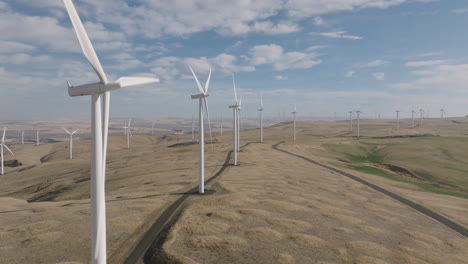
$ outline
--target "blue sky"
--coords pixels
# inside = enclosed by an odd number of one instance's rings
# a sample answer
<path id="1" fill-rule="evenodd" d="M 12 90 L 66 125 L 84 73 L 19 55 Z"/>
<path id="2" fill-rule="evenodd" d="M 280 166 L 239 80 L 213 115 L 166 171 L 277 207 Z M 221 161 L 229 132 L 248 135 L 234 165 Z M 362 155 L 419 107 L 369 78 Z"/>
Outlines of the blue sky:
<path id="1" fill-rule="evenodd" d="M 408 117 L 412 108 L 424 108 L 434 117 L 439 115 L 439 109 L 444 106 L 449 116 L 460 116 L 468 114 L 468 2 L 460 0 L 265 0 L 258 1 L 248 0 L 161 0 L 110 1 L 74 0 L 75 5 L 107 74 L 112 80 L 122 76 L 155 76 L 163 81 L 159 84 L 123 89 L 113 92 L 111 99 L 111 117 L 142 117 L 147 118 L 171 116 L 189 117 L 197 110 L 197 102 L 190 100 L 190 95 L 198 92 L 188 68 L 190 63 L 203 83 L 211 67 L 213 74 L 209 100 L 211 116 L 231 116 L 227 106 L 233 102 L 231 72 L 235 74 L 238 87 L 243 97 L 244 116 L 256 116 L 260 93 L 265 98 L 265 116 L 277 116 L 279 112 L 290 112 L 296 103 L 300 115 L 317 117 L 346 116 L 348 111 L 361 108 L 364 117 L 374 117 L 378 112 L 384 117 L 394 117 L 394 111 L 399 108 L 402 117 Z M 61 0 L 17 0 L 0 2 L 0 85 L 1 91 L 0 120 L 23 119 L 89 118 L 90 97 L 72 98 L 68 96 L 65 80 L 79 85 L 98 80 L 82 53 Z"/>

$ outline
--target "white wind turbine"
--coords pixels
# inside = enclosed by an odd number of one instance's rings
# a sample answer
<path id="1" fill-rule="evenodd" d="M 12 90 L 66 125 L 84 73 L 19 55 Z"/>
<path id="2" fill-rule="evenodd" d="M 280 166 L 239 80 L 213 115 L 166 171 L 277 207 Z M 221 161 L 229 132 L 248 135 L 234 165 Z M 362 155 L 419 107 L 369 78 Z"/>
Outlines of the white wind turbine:
<path id="1" fill-rule="evenodd" d="M 260 143 L 263 143 L 263 110 L 264 112 L 263 98 L 261 94 L 260 101 L 260 108 L 258 109 L 259 113 L 260 121 L 259 119 L 260 123 Z"/>
<path id="2" fill-rule="evenodd" d="M 396 110 L 396 118 L 397 126 L 396 127 L 398 131 L 399 129 L 399 116 L 400 110 Z"/>
<path id="3" fill-rule="evenodd" d="M 39 135 L 39 130 L 37 130 L 36 135 L 36 139 L 37 141 L 36 145 L 39 145 L 40 144 Z"/>
<path id="4" fill-rule="evenodd" d="M 207 98 L 209 96 L 208 91 L 210 82 L 211 74 L 211 68 L 204 88 L 204 90 L 192 68 L 189 66 L 190 69 L 197 84 L 200 94 L 190 96 L 193 99 L 199 99 L 199 193 L 204 194 L 204 143 L 205 145 L 204 136 L 203 108 L 205 108 L 206 113 L 208 121 L 210 136 L 211 139 L 211 127 L 210 123 L 208 107 Z"/>
<path id="5" fill-rule="evenodd" d="M 413 109 L 411 110 L 412 116 L 411 114 L 412 122 L 412 128 L 416 127 L 415 126 L 414 119 L 415 110 Z"/>
<path id="6" fill-rule="evenodd" d="M 296 141 L 296 118 L 297 112 L 296 105 L 294 105 L 294 111 L 290 113 L 293 115 L 293 141 Z"/>
<path id="7" fill-rule="evenodd" d="M 242 107 L 242 95 L 239 100 L 239 101 L 237 109 L 237 152 L 240 152 L 240 115 Z"/>
<path id="8" fill-rule="evenodd" d="M 4 128 L 2 139 L 0 145 L 1 164 L 1 175 L 4 175 L 4 148 L 5 148 L 14 156 L 13 152 L 10 149 L 5 143 L 5 140 L 6 128 Z"/>
<path id="9" fill-rule="evenodd" d="M 68 159 L 72 160 L 73 158 L 73 135 L 80 129 L 77 129 L 72 132 L 68 131 L 67 129 L 63 127 L 64 130 L 69 134 L 70 138 L 69 148 L 70 150 L 70 158 Z"/>
<path id="10" fill-rule="evenodd" d="M 191 132 L 192 142 L 194 141 L 194 125 L 195 127 L 194 121 L 194 117 L 192 113 L 192 128 Z"/>
<path id="11" fill-rule="evenodd" d="M 440 117 L 442 120 L 445 116 L 445 106 L 443 106 L 440 110 Z"/>
<path id="12" fill-rule="evenodd" d="M 22 130 L 22 141 L 21 141 L 23 145 L 24 143 L 24 130 Z"/>
<path id="13" fill-rule="evenodd" d="M 423 121 L 425 112 L 422 108 L 419 110 L 420 114 L 420 125 L 422 126 Z"/>
<path id="14" fill-rule="evenodd" d="M 352 117 L 353 111 L 349 111 L 350 117 L 349 116 L 350 124 L 350 131 L 354 130 L 353 129 L 353 124 Z"/>
<path id="15" fill-rule="evenodd" d="M 235 104 L 228 107 L 232 109 L 233 109 L 233 152 L 234 160 L 233 165 L 237 166 L 237 162 L 238 142 L 238 109 L 240 105 L 238 102 L 237 98 L 237 94 L 234 76 L 234 74 L 232 74 L 233 81 L 233 85 Z"/>
<path id="16" fill-rule="evenodd" d="M 357 137 L 359 140 L 360 136 L 360 116 L 361 112 L 360 110 L 356 110 L 358 111 L 354 111 L 356 112 L 357 120 Z"/>
<path id="17" fill-rule="evenodd" d="M 127 139 L 127 148 L 129 148 L 130 144 L 130 136 L 132 135 L 130 126 L 131 124 L 131 117 L 128 121 L 128 123 L 123 127 L 125 135 L 126 135 Z"/>
<path id="18" fill-rule="evenodd" d="M 80 96 L 91 95 L 91 127 L 92 133 L 91 137 L 92 141 L 91 147 L 92 151 L 91 156 L 91 249 L 91 257 L 92 263 L 102 264 L 106 263 L 106 221 L 105 198 L 105 181 L 107 145 L 109 114 L 110 92 L 123 87 L 159 82 L 159 79 L 138 77 L 122 77 L 114 82 L 109 82 L 81 21 L 71 0 L 63 0 L 83 52 L 89 62 L 99 78 L 99 82 L 85 85 L 73 86 L 67 81 L 69 96 Z M 101 99 L 103 103 L 101 106 Z"/>

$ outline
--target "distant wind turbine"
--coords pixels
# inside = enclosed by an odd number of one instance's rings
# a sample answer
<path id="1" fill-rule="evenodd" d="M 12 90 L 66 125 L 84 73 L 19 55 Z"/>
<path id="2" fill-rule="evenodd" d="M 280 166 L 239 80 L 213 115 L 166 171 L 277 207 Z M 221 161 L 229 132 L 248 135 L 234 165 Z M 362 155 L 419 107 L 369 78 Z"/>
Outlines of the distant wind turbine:
<path id="1" fill-rule="evenodd" d="M 420 125 L 422 125 L 424 117 L 424 113 L 425 113 L 423 109 L 422 108 L 419 110 L 420 114 Z"/>
<path id="2" fill-rule="evenodd" d="M 415 110 L 413 109 L 411 110 L 412 116 L 411 114 L 412 120 L 412 128 L 416 127 L 415 126 L 414 118 Z"/>
<path id="3" fill-rule="evenodd" d="M 233 152 L 234 160 L 233 165 L 237 166 L 237 162 L 238 142 L 238 109 L 240 105 L 238 102 L 234 74 L 232 74 L 233 82 L 234 98 L 235 102 L 234 105 L 229 106 L 229 108 L 233 109 Z"/>
<path id="4" fill-rule="evenodd" d="M 261 94 L 260 101 L 260 108 L 258 109 L 260 117 L 260 143 L 263 143 L 263 110 L 264 112 L 263 98 Z"/>
<path id="5" fill-rule="evenodd" d="M 68 131 L 67 129 L 63 127 L 64 130 L 69 134 L 70 138 L 69 148 L 70 150 L 70 158 L 68 159 L 72 160 L 73 158 L 73 135 L 80 129 L 77 129 L 72 132 Z"/>
<path id="6" fill-rule="evenodd" d="M 240 136 L 241 124 L 240 119 L 241 121 L 241 116 L 242 96 L 241 96 L 238 104 L 237 111 L 237 152 L 240 152 Z"/>
<path id="7" fill-rule="evenodd" d="M 128 123 L 123 127 L 125 132 L 125 134 L 127 138 L 127 148 L 129 148 L 130 142 L 130 136 L 132 135 L 130 126 L 131 124 L 131 117 L 128 121 Z"/>
<path id="8" fill-rule="evenodd" d="M 197 84 L 200 94 L 190 96 L 193 99 L 199 99 L 199 193 L 204 194 L 204 143 L 205 145 L 204 135 L 203 109 L 204 108 L 207 116 L 209 128 L 210 136 L 211 139 L 211 128 L 209 116 L 207 97 L 209 96 L 208 92 L 211 76 L 211 68 L 209 74 L 207 80 L 205 84 L 205 88 L 203 88 L 198 79 L 192 68 L 189 66 L 190 69 Z"/>
<path id="9" fill-rule="evenodd" d="M 397 126 L 396 127 L 398 131 L 399 129 L 399 115 L 400 111 L 398 110 L 396 110 L 396 116 Z"/>
<path id="10" fill-rule="evenodd" d="M 296 116 L 297 112 L 296 105 L 294 105 L 294 111 L 290 113 L 293 115 L 293 141 L 296 141 Z"/>
<path id="11" fill-rule="evenodd" d="M 354 111 L 356 112 L 357 120 L 357 137 L 359 140 L 360 136 L 360 116 L 361 112 L 360 110 L 356 110 L 358 111 Z"/>
<path id="12" fill-rule="evenodd" d="M 81 96 L 90 95 L 91 97 L 91 157 L 91 243 L 91 259 L 93 264 L 105 264 L 107 259 L 106 250 L 106 220 L 105 197 L 105 181 L 107 146 L 109 115 L 110 92 L 123 87 L 159 82 L 159 79 L 138 77 L 122 77 L 114 82 L 109 82 L 75 8 L 71 0 L 63 0 L 83 52 L 88 61 L 91 65 L 99 78 L 99 82 L 85 85 L 73 86 L 67 81 L 69 96 Z M 101 106 L 101 100 L 104 102 Z"/>
<path id="13" fill-rule="evenodd" d="M 353 129 L 353 122 L 352 117 L 353 111 L 349 111 L 350 117 L 349 116 L 350 124 L 350 130 L 352 133 Z"/>
<path id="14" fill-rule="evenodd" d="M 445 116 L 445 109 L 444 108 L 446 107 L 444 107 L 440 109 L 440 117 L 442 120 Z"/>
<path id="15" fill-rule="evenodd" d="M 1 166 L 1 175 L 4 175 L 4 148 L 5 148 L 14 156 L 13 152 L 10 149 L 5 143 L 6 128 L 4 128 L 2 139 L 0 144 Z"/>
<path id="16" fill-rule="evenodd" d="M 37 142 L 36 145 L 39 145 L 40 144 L 39 135 L 39 130 L 37 130 L 36 135 Z"/>
<path id="17" fill-rule="evenodd" d="M 22 141 L 21 141 L 23 145 L 24 143 L 24 130 L 22 130 Z"/>

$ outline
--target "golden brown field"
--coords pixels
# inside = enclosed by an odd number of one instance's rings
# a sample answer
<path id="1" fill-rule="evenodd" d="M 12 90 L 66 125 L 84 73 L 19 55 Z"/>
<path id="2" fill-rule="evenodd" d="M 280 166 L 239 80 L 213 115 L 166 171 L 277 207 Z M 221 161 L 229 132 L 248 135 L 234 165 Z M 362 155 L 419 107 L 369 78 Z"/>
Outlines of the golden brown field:
<path id="1" fill-rule="evenodd" d="M 144 263 L 465 263 L 468 258 L 468 239 L 437 221 L 385 195 L 335 172 L 272 148 L 277 142 L 279 148 L 347 172 L 426 207 L 468 229 L 467 182 L 465 161 L 468 157 L 468 119 L 425 120 L 423 126 L 412 129 L 408 120 L 404 120 L 399 131 L 395 131 L 393 120 L 362 120 L 360 141 L 353 138 L 346 122 L 298 122 L 297 142 L 291 142 L 292 132 L 290 123 L 265 128 L 265 144 L 258 144 L 258 129 L 241 131 L 241 149 L 238 167 L 224 165 L 232 146 L 232 134 L 214 134 L 215 144 L 206 145 L 206 180 L 225 167 L 221 174 L 206 186 L 209 191 L 204 195 L 191 194 L 174 215 L 174 222 L 159 246 L 147 253 Z M 7 167 L 0 190 L 0 254 L 2 263 L 88 263 L 90 254 L 89 193 L 89 140 L 76 140 L 74 146 L 74 160 L 68 160 L 68 142 L 40 145 L 16 145 L 11 148 L 24 166 L 14 168 Z M 197 184 L 197 144 L 170 147 L 173 143 L 190 141 L 190 135 L 139 135 L 131 137 L 131 149 L 126 149 L 126 139 L 122 136 L 110 136 L 106 185 L 108 263 L 122 263 L 162 211 Z M 430 133 L 441 137 L 382 139 L 371 139 L 377 136 Z M 406 169 L 405 174 L 393 171 L 382 164 L 390 164 Z M 406 171 L 414 173 L 418 178 L 411 178 Z"/>

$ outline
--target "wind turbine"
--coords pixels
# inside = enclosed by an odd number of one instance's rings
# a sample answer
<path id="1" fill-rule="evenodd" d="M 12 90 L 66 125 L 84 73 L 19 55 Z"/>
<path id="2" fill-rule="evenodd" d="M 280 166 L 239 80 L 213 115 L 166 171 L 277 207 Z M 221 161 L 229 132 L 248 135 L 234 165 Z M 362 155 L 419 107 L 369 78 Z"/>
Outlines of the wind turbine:
<path id="1" fill-rule="evenodd" d="M 204 138 L 204 133 L 203 110 L 203 106 L 204 106 L 206 113 L 208 121 L 210 133 L 210 139 L 211 137 L 211 129 L 208 108 L 207 97 L 209 96 L 208 92 L 211 76 L 211 68 L 204 88 L 204 90 L 198 79 L 190 65 L 189 67 L 192 73 L 197 84 L 200 94 L 190 96 L 193 99 L 199 99 L 199 193 L 202 194 L 204 193 L 204 143 L 205 145 Z"/>
<path id="2" fill-rule="evenodd" d="M 422 125 L 424 117 L 424 113 L 425 113 L 423 109 L 422 108 L 419 110 L 420 114 L 420 125 Z"/>
<path id="3" fill-rule="evenodd" d="M 238 121 L 237 123 L 238 117 L 238 113 L 239 104 L 237 98 L 237 94 L 234 76 L 232 73 L 233 83 L 234 97 L 235 101 L 234 105 L 229 106 L 229 108 L 233 109 L 233 152 L 234 160 L 233 165 L 237 166 L 237 162 L 238 142 Z"/>
<path id="4" fill-rule="evenodd" d="M 242 102 L 242 96 L 241 96 L 238 104 L 237 111 L 237 152 L 240 152 L 240 121 L 240 117 Z"/>
<path id="5" fill-rule="evenodd" d="M 22 144 L 24 144 L 24 130 L 22 130 Z"/>
<path id="6" fill-rule="evenodd" d="M 411 110 L 412 116 L 411 114 L 412 118 L 412 127 L 414 128 L 415 127 L 414 118 L 415 110 L 413 109 Z"/>
<path id="7" fill-rule="evenodd" d="M 296 113 L 297 115 L 296 105 L 294 105 L 294 111 L 290 113 L 293 115 L 293 141 L 296 141 Z"/>
<path id="8" fill-rule="evenodd" d="M 352 133 L 353 127 L 352 115 L 353 111 L 349 111 L 350 116 L 349 121 L 350 119 L 350 130 Z"/>
<path id="9" fill-rule="evenodd" d="M 360 115 L 361 111 L 360 110 L 356 110 L 358 111 L 355 111 L 357 116 L 357 137 L 359 140 L 360 136 Z"/>
<path id="10" fill-rule="evenodd" d="M 12 152 L 8 146 L 4 143 L 5 141 L 6 128 L 4 128 L 2 139 L 0 144 L 1 166 L 1 175 L 4 175 L 4 153 L 3 149 L 5 148 L 14 156 L 13 152 Z"/>
<path id="11" fill-rule="evenodd" d="M 109 115 L 110 91 L 129 86 L 159 82 L 159 79 L 138 77 L 122 77 L 114 82 L 109 82 L 96 54 L 83 25 L 71 0 L 63 0 L 83 52 L 89 62 L 99 78 L 99 82 L 85 85 L 73 86 L 67 81 L 69 96 L 80 96 L 91 95 L 91 127 L 92 133 L 91 137 L 92 141 L 91 148 L 91 217 L 91 255 L 92 263 L 102 264 L 106 263 L 106 221 L 105 198 L 105 179 L 108 129 Z M 101 105 L 101 98 L 104 103 Z"/>
<path id="12" fill-rule="evenodd" d="M 264 112 L 263 98 L 261 94 L 260 101 L 260 108 L 258 109 L 260 117 L 260 143 L 263 143 L 263 110 Z"/>
<path id="13" fill-rule="evenodd" d="M 37 142 L 36 145 L 39 145 L 40 144 L 39 135 L 39 130 L 37 130 L 36 135 Z"/>
<path id="14" fill-rule="evenodd" d="M 397 126 L 397 130 L 399 130 L 399 116 L 400 110 L 396 110 L 396 116 Z"/>
<path id="15" fill-rule="evenodd" d="M 128 121 L 127 125 L 123 127 L 125 132 L 125 134 L 127 138 L 127 148 L 129 148 L 130 142 L 131 131 L 130 127 L 131 123 L 131 117 Z"/>
<path id="16" fill-rule="evenodd" d="M 446 107 L 442 107 L 440 110 L 440 117 L 442 120 L 445 116 L 445 109 L 444 108 Z"/>
<path id="17" fill-rule="evenodd" d="M 72 152 L 73 148 L 73 135 L 80 129 L 77 129 L 72 132 L 68 131 L 67 129 L 63 127 L 63 128 L 70 136 L 70 147 L 69 145 L 70 153 L 70 160 L 72 160 L 73 156 L 73 150 Z"/>

